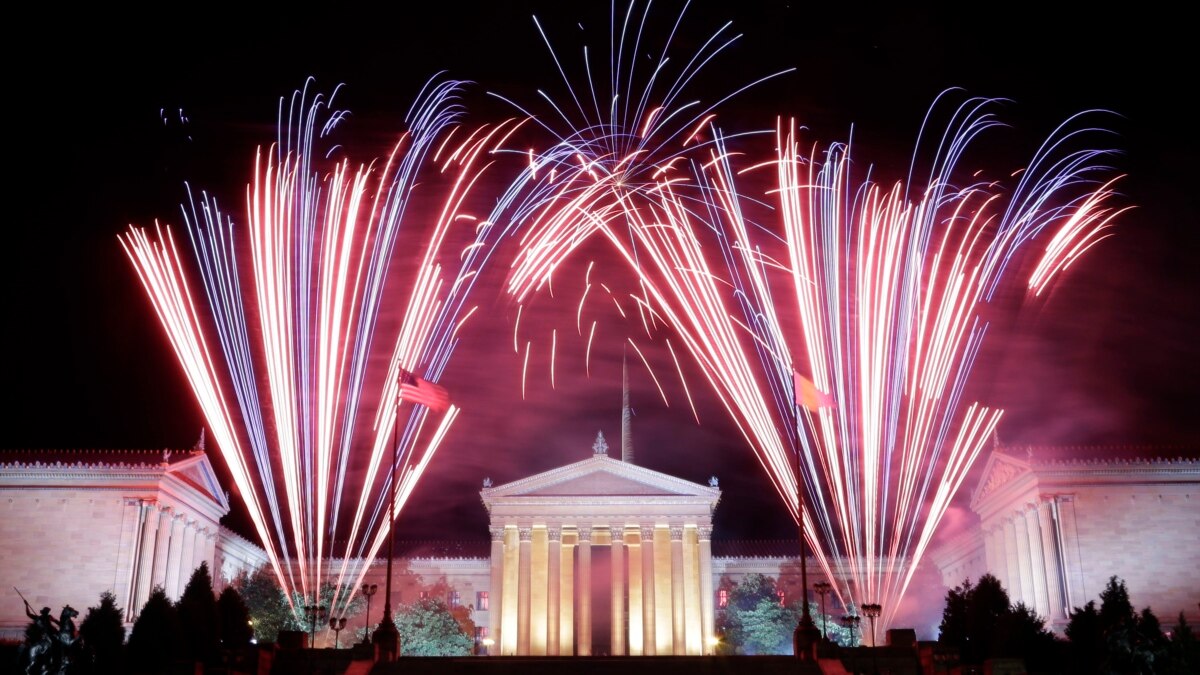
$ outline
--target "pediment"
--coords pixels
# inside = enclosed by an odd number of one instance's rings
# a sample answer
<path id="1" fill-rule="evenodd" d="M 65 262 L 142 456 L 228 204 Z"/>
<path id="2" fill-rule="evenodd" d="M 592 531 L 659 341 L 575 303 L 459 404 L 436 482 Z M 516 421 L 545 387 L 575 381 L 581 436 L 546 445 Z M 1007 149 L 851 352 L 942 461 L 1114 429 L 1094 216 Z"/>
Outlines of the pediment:
<path id="1" fill-rule="evenodd" d="M 485 502 L 503 498 L 538 497 L 646 496 L 718 499 L 721 491 L 717 488 L 698 484 L 632 464 L 613 459 L 605 455 L 596 455 L 591 458 L 499 486 L 484 489 L 481 494 Z"/>
<path id="2" fill-rule="evenodd" d="M 229 504 L 206 454 L 198 452 L 191 457 L 171 464 L 168 473 L 212 501 L 228 512 Z"/>
<path id="3" fill-rule="evenodd" d="M 1032 471 L 1030 463 L 997 450 L 993 451 L 984 467 L 980 481 L 972 499 L 972 508 L 976 510 L 982 501 L 1006 485 L 1016 480 L 1021 476 Z"/>

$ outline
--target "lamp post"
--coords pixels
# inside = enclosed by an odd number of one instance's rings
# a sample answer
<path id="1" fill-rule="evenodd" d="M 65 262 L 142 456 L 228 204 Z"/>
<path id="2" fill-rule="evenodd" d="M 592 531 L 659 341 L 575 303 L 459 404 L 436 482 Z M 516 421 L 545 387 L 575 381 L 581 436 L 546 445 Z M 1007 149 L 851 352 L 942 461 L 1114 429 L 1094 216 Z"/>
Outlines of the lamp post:
<path id="1" fill-rule="evenodd" d="M 390 472 L 388 512 L 389 516 L 387 572 L 383 616 L 380 624 L 372 636 L 376 648 L 377 658 L 386 662 L 395 661 L 399 653 L 399 632 L 393 620 L 391 609 L 392 587 L 392 574 L 394 554 L 395 530 L 395 497 L 397 489 L 396 478 L 396 470 L 399 460 L 399 411 L 401 403 L 400 390 L 400 382 L 405 373 L 404 369 L 399 369 L 397 375 L 397 388 L 395 406 L 394 435 L 392 463 Z"/>
<path id="2" fill-rule="evenodd" d="M 367 599 L 367 607 L 365 621 L 363 643 L 370 644 L 371 635 L 369 618 L 370 612 L 371 597 L 378 591 L 378 584 L 371 584 L 363 583 L 360 593 Z"/>
<path id="3" fill-rule="evenodd" d="M 828 619 L 825 608 L 825 597 L 832 591 L 832 585 L 826 581 L 821 581 L 814 584 L 814 590 L 820 595 L 821 599 L 822 631 L 822 639 L 828 642 L 828 632 L 827 628 Z"/>
<path id="4" fill-rule="evenodd" d="M 327 613 L 328 609 L 325 605 L 318 604 L 315 597 L 312 605 L 305 605 L 304 609 L 310 625 L 310 648 L 315 648 L 315 632 L 318 621 L 323 621 Z"/>
<path id="5" fill-rule="evenodd" d="M 843 622 L 850 632 L 850 646 L 855 646 L 856 639 L 856 631 L 861 621 L 861 617 L 853 614 L 849 614 L 841 617 Z"/>
<path id="6" fill-rule="evenodd" d="M 344 629 L 347 621 L 345 617 L 331 617 L 329 621 L 330 629 L 335 632 L 335 650 L 339 648 L 339 643 L 340 631 Z"/>
<path id="7" fill-rule="evenodd" d="M 871 625 L 872 639 L 872 659 L 874 672 L 878 673 L 876 649 L 875 620 L 881 613 L 881 605 L 877 604 L 863 604 L 861 608 L 864 614 L 869 620 Z"/>

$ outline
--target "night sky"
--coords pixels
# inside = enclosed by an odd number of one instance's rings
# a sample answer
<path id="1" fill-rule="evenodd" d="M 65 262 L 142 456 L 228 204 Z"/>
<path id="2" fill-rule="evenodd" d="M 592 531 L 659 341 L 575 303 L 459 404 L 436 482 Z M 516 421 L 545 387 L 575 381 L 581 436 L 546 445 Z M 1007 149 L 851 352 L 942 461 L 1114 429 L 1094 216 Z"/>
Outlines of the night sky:
<path id="1" fill-rule="evenodd" d="M 583 43 L 606 49 L 607 3 L 561 9 L 558 3 L 496 2 L 481 9 L 440 2 L 418 13 L 388 16 L 329 7 L 313 17 L 292 12 L 269 18 L 213 13 L 176 21 L 160 16 L 80 15 L 67 27 L 47 21 L 30 26 L 39 48 L 18 54 L 6 40 L 10 190 L 3 284 L 5 410 L 0 448 L 180 448 L 192 446 L 205 422 L 116 238 L 129 225 L 178 224 L 185 182 L 214 194 L 240 224 L 255 147 L 273 141 L 277 103 L 312 76 L 322 91 L 344 82 L 339 102 L 354 113 L 342 130 L 358 161 L 384 153 L 402 129 L 401 118 L 423 83 L 438 71 L 477 83 L 467 91 L 468 123 L 519 114 L 486 92 L 498 92 L 545 114 L 537 88 L 562 96 L 562 82 L 530 16 L 537 14 L 574 75 Z M 1063 276 L 1049 297 L 1032 304 L 1001 299 L 967 395 L 1008 410 L 999 432 L 1004 443 L 1047 445 L 1153 445 L 1172 455 L 1197 448 L 1200 365 L 1200 283 L 1193 109 L 1183 102 L 1195 77 L 1194 51 L 1185 47 L 1184 20 L 1130 5 L 1124 14 L 1102 15 L 1097 6 L 1055 17 L 996 6 L 976 17 L 908 9 L 809 8 L 800 3 L 764 2 L 692 7 L 681 25 L 677 53 L 689 55 L 727 19 L 743 37 L 696 77 L 693 95 L 709 102 L 757 78 L 795 66 L 796 71 L 757 86 L 720 111 L 727 129 L 771 129 L 777 115 L 793 115 L 808 127 L 807 139 L 825 144 L 853 135 L 859 161 L 876 161 L 883 176 L 904 168 L 923 115 L 938 93 L 954 85 L 973 95 L 1011 98 L 997 113 L 1009 124 L 962 163 L 1000 171 L 1016 170 L 1057 123 L 1082 110 L 1101 107 L 1119 113 L 1108 118 L 1124 202 L 1136 206 L 1108 238 Z M 403 538 L 443 536 L 448 523 L 470 538 L 485 538 L 486 516 L 476 494 L 484 476 L 501 483 L 586 457 L 598 429 L 618 446 L 622 339 L 615 319 L 593 354 L 592 378 L 584 378 L 580 345 L 564 344 L 556 390 L 542 368 L 520 399 L 520 358 L 511 351 L 512 308 L 491 287 L 474 295 L 483 317 L 465 336 L 442 381 L 465 411 L 398 523 Z M 638 463 L 699 482 L 718 475 L 725 494 L 717 515 L 718 538 L 784 538 L 793 531 L 758 464 L 694 374 L 701 425 L 696 424 L 672 377 L 665 406 L 644 368 L 631 362 Z M 653 12 L 674 19 L 676 6 L 662 2 Z"/>

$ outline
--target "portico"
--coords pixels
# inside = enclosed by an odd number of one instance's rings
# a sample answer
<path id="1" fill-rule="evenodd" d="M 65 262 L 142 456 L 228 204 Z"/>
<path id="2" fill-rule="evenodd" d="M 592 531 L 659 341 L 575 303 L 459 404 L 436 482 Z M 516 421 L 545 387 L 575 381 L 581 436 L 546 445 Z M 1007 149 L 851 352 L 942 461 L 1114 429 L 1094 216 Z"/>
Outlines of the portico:
<path id="1" fill-rule="evenodd" d="M 482 489 L 481 496 L 490 516 L 491 548 L 491 603 L 488 629 L 494 655 L 698 655 L 712 653 L 708 637 L 713 635 L 714 609 L 711 552 L 712 514 L 721 496 L 718 487 L 700 485 L 609 457 L 602 435 L 598 436 L 590 458 L 507 484 Z"/>

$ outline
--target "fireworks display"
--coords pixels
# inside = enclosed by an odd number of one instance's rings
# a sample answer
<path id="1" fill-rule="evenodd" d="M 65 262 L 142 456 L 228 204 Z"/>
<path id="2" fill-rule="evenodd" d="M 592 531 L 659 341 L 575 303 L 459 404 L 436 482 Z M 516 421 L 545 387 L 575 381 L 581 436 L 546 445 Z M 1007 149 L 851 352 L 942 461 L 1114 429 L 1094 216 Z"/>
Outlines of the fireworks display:
<path id="1" fill-rule="evenodd" d="M 512 351 L 514 399 L 539 386 L 559 387 L 566 367 L 592 375 L 594 348 L 614 341 L 647 373 L 662 400 L 678 385 L 691 416 L 706 425 L 693 397 L 712 394 L 793 519 L 802 520 L 813 552 L 845 604 L 880 603 L 889 626 L 942 517 L 1001 420 L 1002 410 L 965 395 L 996 295 L 1021 289 L 1033 302 L 1119 222 L 1118 176 L 1106 166 L 1107 150 L 1092 148 L 1094 112 L 1066 120 L 1023 166 L 990 167 L 968 152 L 1000 123 L 996 101 L 951 93 L 935 103 L 916 143 L 907 177 L 890 182 L 873 176 L 866 149 L 843 143 L 816 144 L 782 109 L 776 129 L 723 129 L 723 108 L 788 70 L 745 71 L 715 95 L 692 94 L 709 69 L 739 44 L 729 25 L 687 40 L 691 52 L 672 53 L 688 12 L 656 18 L 647 3 L 613 8 L 604 55 L 533 25 L 550 53 L 567 95 L 526 97 L 498 88 L 491 94 L 519 118 L 470 124 L 460 97 L 469 83 L 435 78 L 418 95 L 390 152 L 360 165 L 338 141 L 352 117 L 311 85 L 280 102 L 276 142 L 239 161 L 253 166 L 241 211 L 222 211 L 213 195 L 190 191 L 178 226 L 131 227 L 120 238 L 283 588 L 310 597 L 326 581 L 338 586 L 337 604 L 349 602 L 366 568 L 350 568 L 350 558 L 373 558 L 386 540 L 389 497 L 399 514 L 461 415 L 458 399 L 441 410 L 402 397 L 399 386 L 409 372 L 432 388 L 456 367 L 455 350 L 482 304 L 513 302 L 510 332 L 489 337 Z M 552 294 L 557 279 L 570 317 L 545 317 L 533 299 Z M 488 267 L 507 274 L 501 292 L 481 282 Z M 599 269 L 585 250 L 600 245 L 614 257 Z M 628 334 L 603 330 L 601 315 L 618 316 Z M 161 125 L 195 123 L 181 112 L 162 115 Z M 548 363 L 545 383 L 530 377 L 542 361 Z M 394 442 L 400 446 L 400 465 L 389 465 Z M 621 276 L 634 292 L 604 282 Z M 563 46 L 583 56 L 575 69 Z M 577 360 L 568 337 L 584 346 Z"/>
<path id="2" fill-rule="evenodd" d="M 459 408 L 405 393 L 406 379 L 431 389 L 454 350 L 457 331 L 472 309 L 465 303 L 486 250 L 479 245 L 490 227 L 462 210 L 488 154 L 517 124 L 506 122 L 477 129 L 455 142 L 457 82 L 431 83 L 407 116 L 409 129 L 384 162 L 353 167 L 348 160 L 325 162 L 318 146 L 332 135 L 345 113 L 332 108 L 332 99 L 303 90 L 281 104 L 279 140 L 256 157 L 254 179 L 247 191 L 247 226 L 238 228 L 207 195 L 184 206 L 184 218 L 202 283 L 195 292 L 170 228 L 132 229 L 121 238 L 176 352 L 283 588 L 310 596 L 323 582 L 334 580 L 336 602 L 349 602 L 366 568 L 354 570 L 360 578 L 347 578 L 350 557 L 373 558 L 386 537 L 386 496 L 395 493 L 395 509 L 401 509 L 456 418 Z M 421 222 L 419 259 L 407 275 L 390 273 L 417 179 L 433 168 L 446 178 L 437 219 Z M 385 303 L 404 303 L 403 322 L 383 330 L 378 316 Z M 389 467 L 393 442 L 400 442 L 399 466 Z M 381 373 L 371 376 L 372 357 L 385 356 Z M 328 570 L 325 561 L 337 558 L 338 567 Z"/>

